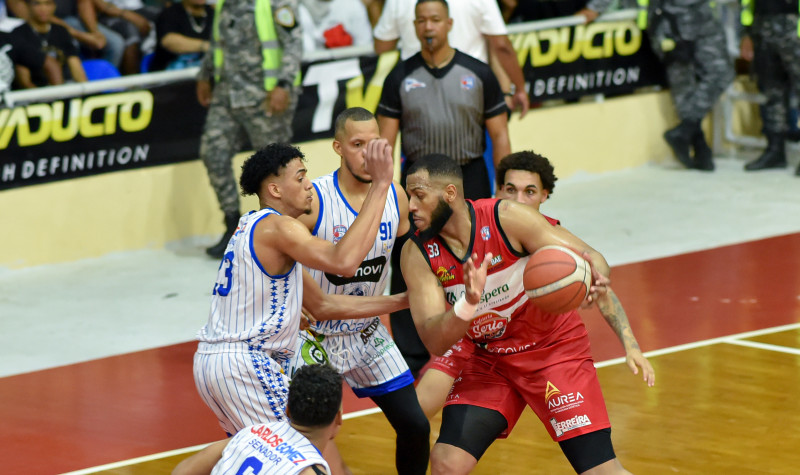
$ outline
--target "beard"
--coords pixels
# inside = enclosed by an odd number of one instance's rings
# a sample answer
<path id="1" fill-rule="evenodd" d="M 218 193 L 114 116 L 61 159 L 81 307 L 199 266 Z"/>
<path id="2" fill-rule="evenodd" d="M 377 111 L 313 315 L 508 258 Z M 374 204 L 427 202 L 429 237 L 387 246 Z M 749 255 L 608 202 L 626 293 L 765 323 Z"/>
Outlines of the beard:
<path id="1" fill-rule="evenodd" d="M 438 235 L 453 214 L 453 209 L 447 202 L 440 197 L 437 206 L 432 213 L 429 227 L 424 230 L 420 230 L 419 236 L 423 243 Z"/>
<path id="2" fill-rule="evenodd" d="M 352 176 L 358 181 L 362 183 L 369 184 L 373 183 L 372 182 L 371 178 L 369 179 L 365 178 L 357 173 L 353 169 L 347 160 L 344 160 L 345 165 Z"/>

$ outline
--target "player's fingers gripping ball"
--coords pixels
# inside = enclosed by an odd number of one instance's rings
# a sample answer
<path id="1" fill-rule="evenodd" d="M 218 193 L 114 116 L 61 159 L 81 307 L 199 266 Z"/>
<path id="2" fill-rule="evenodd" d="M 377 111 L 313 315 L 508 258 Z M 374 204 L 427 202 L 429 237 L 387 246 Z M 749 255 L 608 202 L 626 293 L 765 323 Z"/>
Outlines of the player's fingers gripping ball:
<path id="1" fill-rule="evenodd" d="M 567 312 L 578 308 L 589 294 L 592 283 L 592 267 L 585 259 L 566 247 L 552 245 L 540 248 L 530 257 L 525 267 L 523 277 L 523 283 L 527 295 L 534 305 L 547 313 L 558 314 Z"/>

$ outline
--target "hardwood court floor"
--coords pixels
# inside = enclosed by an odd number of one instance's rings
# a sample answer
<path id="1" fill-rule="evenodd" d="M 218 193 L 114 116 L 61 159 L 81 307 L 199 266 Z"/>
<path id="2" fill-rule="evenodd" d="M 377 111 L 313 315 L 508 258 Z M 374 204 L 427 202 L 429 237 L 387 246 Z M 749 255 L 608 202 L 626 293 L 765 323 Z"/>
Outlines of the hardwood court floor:
<path id="1" fill-rule="evenodd" d="M 582 313 L 589 331 L 612 424 L 616 452 L 628 470 L 641 474 L 682 473 L 796 473 L 800 464 L 800 404 L 797 398 L 800 376 L 800 233 L 614 267 L 612 278 L 640 342 L 657 372 L 656 387 L 648 388 L 615 359 L 622 354 L 618 343 L 596 310 Z M 223 437 L 213 415 L 197 397 L 191 377 L 192 342 L 3 378 L 0 379 L 0 454 L 4 473 L 50 474 L 62 472 L 148 474 L 168 473 L 189 448 Z M 495 442 L 474 473 L 487 474 L 571 473 L 568 463 L 529 410 L 507 440 Z M 355 475 L 393 473 L 393 432 L 380 413 L 348 419 L 336 441 Z M 346 412 L 364 408 L 348 398 Z M 185 452 L 167 459 L 169 451 Z"/>

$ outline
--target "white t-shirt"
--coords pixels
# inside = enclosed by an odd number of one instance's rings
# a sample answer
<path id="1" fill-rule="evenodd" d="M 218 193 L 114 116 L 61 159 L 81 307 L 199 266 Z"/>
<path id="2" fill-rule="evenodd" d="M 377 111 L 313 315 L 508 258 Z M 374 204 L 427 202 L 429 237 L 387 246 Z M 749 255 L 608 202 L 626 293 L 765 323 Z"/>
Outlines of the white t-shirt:
<path id="1" fill-rule="evenodd" d="M 495 0 L 448 0 L 450 16 L 453 20 L 453 26 L 448 38 L 451 46 L 484 62 L 488 62 L 488 51 L 485 36 L 507 35 L 507 28 Z M 416 0 L 386 0 L 382 14 L 372 33 L 377 40 L 387 41 L 400 40 L 401 58 L 406 59 L 420 50 L 420 44 L 415 31 L 414 24 Z"/>
<path id="2" fill-rule="evenodd" d="M 371 25 L 364 4 L 359 0 L 333 0 L 329 1 L 311 0 L 301 0 L 298 9 L 298 20 L 303 32 L 303 52 L 326 50 L 324 32 L 341 24 L 353 39 L 352 46 L 367 45 L 372 45 Z"/>

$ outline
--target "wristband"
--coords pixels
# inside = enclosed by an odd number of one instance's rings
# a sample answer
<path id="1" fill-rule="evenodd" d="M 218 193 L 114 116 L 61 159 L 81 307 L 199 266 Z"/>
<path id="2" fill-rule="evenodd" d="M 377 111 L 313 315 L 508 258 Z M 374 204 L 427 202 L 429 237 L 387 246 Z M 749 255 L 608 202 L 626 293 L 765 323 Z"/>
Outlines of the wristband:
<path id="1" fill-rule="evenodd" d="M 473 319 L 477 308 L 477 304 L 469 304 L 466 300 L 463 294 L 455 303 L 452 308 L 456 317 L 464 321 L 469 322 Z"/>

